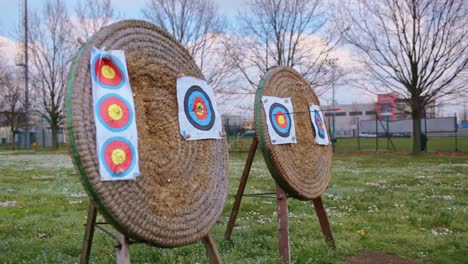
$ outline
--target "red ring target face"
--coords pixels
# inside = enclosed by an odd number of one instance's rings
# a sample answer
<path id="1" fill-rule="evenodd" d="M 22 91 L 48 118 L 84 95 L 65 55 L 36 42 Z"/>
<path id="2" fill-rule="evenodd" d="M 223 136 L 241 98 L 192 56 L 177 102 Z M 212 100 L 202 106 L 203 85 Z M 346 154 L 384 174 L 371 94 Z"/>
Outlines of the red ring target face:
<path id="1" fill-rule="evenodd" d="M 112 89 L 118 89 L 123 85 L 125 81 L 125 77 L 123 73 L 123 69 L 124 69 L 123 65 L 119 60 L 119 59 L 113 56 L 102 56 L 101 54 L 97 54 L 92 63 L 93 66 L 92 73 L 94 80 L 101 86 L 105 88 Z"/>
<path id="2" fill-rule="evenodd" d="M 133 110 L 130 105 L 125 99 L 120 96 L 116 94 L 109 94 L 104 96 L 98 101 L 97 106 L 98 119 L 105 127 L 111 131 L 116 132 L 123 131 L 129 127 L 133 118 Z"/>
<path id="3" fill-rule="evenodd" d="M 122 137 L 115 137 L 111 138 L 104 143 L 101 153 L 103 157 L 104 162 L 104 166 L 109 173 L 114 177 L 123 177 L 131 171 L 135 164 L 135 150 L 131 142 L 126 139 Z"/>

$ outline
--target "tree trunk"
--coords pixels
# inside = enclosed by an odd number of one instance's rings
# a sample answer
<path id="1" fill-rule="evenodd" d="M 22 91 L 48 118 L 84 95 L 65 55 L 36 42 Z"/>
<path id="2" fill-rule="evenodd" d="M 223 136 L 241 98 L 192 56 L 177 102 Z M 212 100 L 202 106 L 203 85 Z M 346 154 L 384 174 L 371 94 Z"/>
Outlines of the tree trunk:
<path id="1" fill-rule="evenodd" d="M 11 134 L 10 132 L 11 142 L 10 140 L 11 148 L 12 150 L 16 150 L 15 137 L 16 132 L 14 127 L 11 127 L 10 130 Z"/>
<path id="2" fill-rule="evenodd" d="M 413 107 L 412 113 L 413 125 L 413 153 L 419 153 L 422 151 L 421 146 L 421 112 L 419 107 Z"/>
<path id="3" fill-rule="evenodd" d="M 58 126 L 54 125 L 52 127 L 51 125 L 52 135 L 52 145 L 53 149 L 57 149 L 59 148 L 58 139 Z"/>

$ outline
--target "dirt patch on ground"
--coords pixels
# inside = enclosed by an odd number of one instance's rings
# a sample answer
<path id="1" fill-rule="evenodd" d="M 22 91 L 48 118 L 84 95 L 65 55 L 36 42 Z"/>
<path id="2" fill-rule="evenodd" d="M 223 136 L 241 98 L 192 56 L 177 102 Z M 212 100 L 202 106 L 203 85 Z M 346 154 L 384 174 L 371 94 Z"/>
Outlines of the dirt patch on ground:
<path id="1" fill-rule="evenodd" d="M 392 255 L 387 254 L 383 252 L 377 252 L 365 251 L 345 261 L 346 264 L 429 264 L 428 262 L 424 262 L 413 260 L 408 259 L 404 259 L 398 256 Z"/>

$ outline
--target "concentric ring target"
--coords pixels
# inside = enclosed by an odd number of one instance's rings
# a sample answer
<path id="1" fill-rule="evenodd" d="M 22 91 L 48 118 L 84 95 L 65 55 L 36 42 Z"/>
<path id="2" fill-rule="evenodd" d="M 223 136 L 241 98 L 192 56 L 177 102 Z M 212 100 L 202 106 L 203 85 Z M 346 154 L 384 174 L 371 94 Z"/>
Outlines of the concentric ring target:
<path id="1" fill-rule="evenodd" d="M 112 137 L 105 142 L 102 147 L 101 152 L 102 160 L 104 160 L 104 166 L 107 171 L 114 177 L 123 177 L 127 175 L 132 169 L 135 165 L 136 162 L 135 151 L 134 147 L 130 141 L 122 137 Z"/>
<path id="2" fill-rule="evenodd" d="M 128 128 L 131 124 L 134 115 L 133 110 L 128 101 L 127 101 L 122 97 L 116 94 L 107 94 L 99 99 L 98 103 L 96 105 L 96 112 L 99 120 L 104 127 L 113 132 L 119 132 L 124 130 Z"/>
<path id="3" fill-rule="evenodd" d="M 282 137 L 287 137 L 290 135 L 291 127 L 291 120 L 287 109 L 285 106 L 278 103 L 275 103 L 271 105 L 269 112 L 270 119 L 273 128 L 278 135 Z"/>
<path id="4" fill-rule="evenodd" d="M 185 95 L 184 100 L 184 111 L 186 115 L 189 122 L 196 128 L 201 130 L 206 131 L 210 130 L 213 126 L 216 118 L 212 103 L 209 97 L 206 93 L 200 86 L 194 85 L 188 89 Z"/>
<path id="5" fill-rule="evenodd" d="M 91 70 L 93 79 L 101 86 L 105 88 L 112 89 L 119 89 L 125 82 L 125 75 L 123 71 L 125 69 L 123 63 L 117 58 L 113 56 L 109 55 L 102 56 L 102 54 L 98 54 L 93 58 L 92 63 L 93 69 Z"/>
<path id="6" fill-rule="evenodd" d="M 318 128 L 318 134 L 320 138 L 324 139 L 325 137 L 325 130 L 323 121 L 320 115 L 317 110 L 314 110 L 314 119 L 316 124 Z"/>

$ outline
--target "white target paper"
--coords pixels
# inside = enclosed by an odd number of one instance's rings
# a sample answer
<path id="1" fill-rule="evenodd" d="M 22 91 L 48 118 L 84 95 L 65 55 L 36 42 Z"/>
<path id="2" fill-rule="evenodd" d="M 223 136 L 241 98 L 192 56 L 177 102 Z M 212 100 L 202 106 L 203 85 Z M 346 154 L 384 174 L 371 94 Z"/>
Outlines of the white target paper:
<path id="1" fill-rule="evenodd" d="M 138 138 L 135 117 L 135 111 L 133 99 L 133 95 L 129 81 L 124 52 L 119 50 L 104 51 L 93 47 L 91 54 L 90 64 L 92 87 L 94 115 L 96 130 L 97 157 L 98 155 L 100 179 L 104 181 L 127 180 L 132 180 L 140 175 L 138 152 Z"/>
<path id="2" fill-rule="evenodd" d="M 310 111 L 310 116 L 315 132 L 315 143 L 319 144 L 320 145 L 328 145 L 329 143 L 329 139 L 327 131 L 325 124 L 323 115 L 318 105 L 312 104 L 311 104 L 309 109 Z"/>
<path id="3" fill-rule="evenodd" d="M 296 138 L 295 124 L 294 119 L 293 110 L 293 106 L 290 98 L 283 98 L 268 96 L 262 96 L 262 101 L 264 109 L 266 116 L 266 120 L 268 131 L 270 138 L 272 144 L 284 144 L 297 143 Z"/>
<path id="4" fill-rule="evenodd" d="M 212 88 L 206 81 L 192 77 L 179 77 L 177 80 L 177 94 L 178 108 L 179 126 L 181 135 L 187 140 L 214 139 L 222 139 L 222 128 L 221 117 L 219 113 Z"/>

